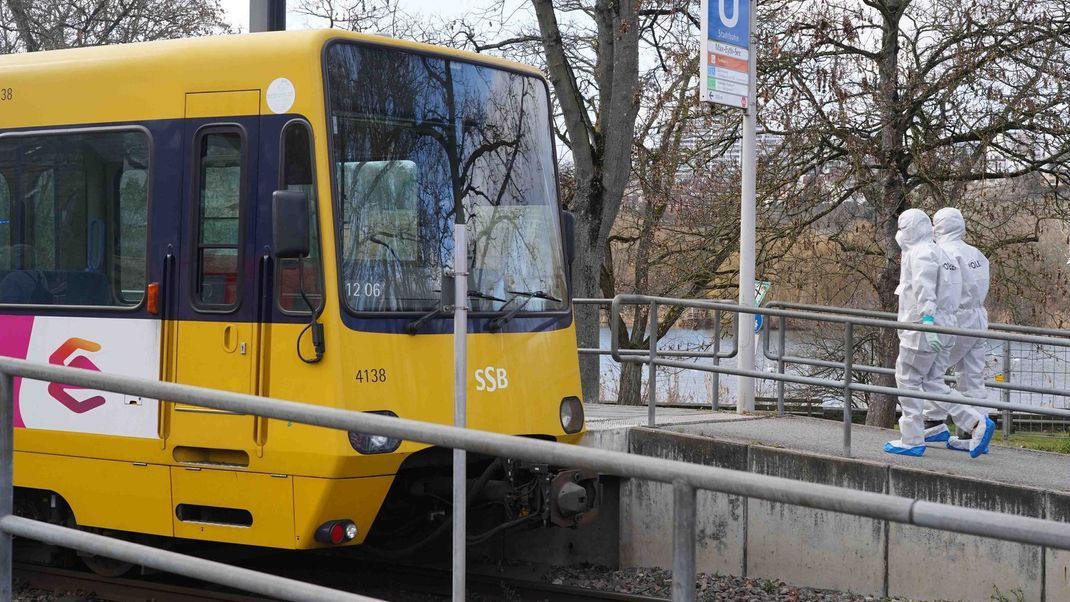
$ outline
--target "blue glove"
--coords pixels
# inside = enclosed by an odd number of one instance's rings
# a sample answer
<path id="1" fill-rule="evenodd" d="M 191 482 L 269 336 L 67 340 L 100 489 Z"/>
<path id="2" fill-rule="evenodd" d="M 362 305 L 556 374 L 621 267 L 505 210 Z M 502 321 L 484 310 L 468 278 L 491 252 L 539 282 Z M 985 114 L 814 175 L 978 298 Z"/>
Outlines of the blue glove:
<path id="1" fill-rule="evenodd" d="M 938 333 L 930 332 L 925 332 L 924 335 L 927 342 L 930 348 L 934 353 L 938 353 L 942 350 L 942 346 L 939 337 Z M 930 326 L 935 325 L 935 321 L 933 317 L 929 315 L 924 315 L 921 320 L 921 324 Z"/>

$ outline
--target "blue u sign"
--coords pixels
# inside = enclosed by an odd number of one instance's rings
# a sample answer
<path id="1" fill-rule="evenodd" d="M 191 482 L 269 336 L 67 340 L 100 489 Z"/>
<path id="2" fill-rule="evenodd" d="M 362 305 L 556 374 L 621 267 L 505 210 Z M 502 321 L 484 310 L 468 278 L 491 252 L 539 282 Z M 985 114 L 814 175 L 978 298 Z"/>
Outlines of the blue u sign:
<path id="1" fill-rule="evenodd" d="M 708 39 L 746 48 L 749 48 L 749 34 L 750 0 L 708 0 Z"/>

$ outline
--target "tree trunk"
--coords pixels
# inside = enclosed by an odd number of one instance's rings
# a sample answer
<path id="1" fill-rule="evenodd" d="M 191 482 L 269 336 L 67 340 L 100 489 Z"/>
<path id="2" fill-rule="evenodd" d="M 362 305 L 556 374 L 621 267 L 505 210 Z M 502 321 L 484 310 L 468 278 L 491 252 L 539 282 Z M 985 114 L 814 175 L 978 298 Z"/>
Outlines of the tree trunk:
<path id="1" fill-rule="evenodd" d="M 597 122 L 588 111 L 588 98 L 584 97 L 567 54 L 552 0 L 532 0 L 547 60 L 547 71 L 560 105 L 575 168 L 576 187 L 573 208 L 577 217 L 576 242 L 577 256 L 573 264 L 571 278 L 573 295 L 577 297 L 599 297 L 606 243 L 619 210 L 625 185 L 631 173 L 631 153 L 638 103 L 638 0 L 597 0 L 593 17 L 597 25 L 597 64 L 595 75 L 598 91 Z M 588 306 L 575 308 L 577 341 L 581 348 L 597 348 L 599 340 L 598 308 Z M 584 399 L 591 402 L 599 400 L 599 360 L 598 356 L 584 355 L 580 357 L 581 381 Z"/>
<path id="2" fill-rule="evenodd" d="M 878 96 L 882 119 L 879 162 L 882 168 L 883 181 L 881 187 L 875 235 L 885 257 L 885 264 L 877 279 L 876 288 L 882 311 L 897 311 L 898 299 L 895 293 L 899 278 L 900 249 L 895 241 L 898 217 L 908 206 L 905 177 L 910 164 L 910 158 L 904 150 L 905 136 L 909 122 L 905 117 L 899 93 L 899 22 L 908 3 L 891 0 L 885 5 L 881 50 L 878 64 L 879 82 Z M 888 395 L 877 395 L 871 403 L 865 424 L 889 428 L 894 425 L 896 398 Z M 878 337 L 878 356 L 883 367 L 894 367 L 898 352 L 898 331 L 882 331 Z M 887 375 L 880 375 L 876 381 L 883 385 L 894 386 L 894 378 Z"/>
<path id="3" fill-rule="evenodd" d="M 604 258 L 604 247 L 593 241 L 589 230 L 581 223 L 576 232 L 576 240 L 577 256 L 573 262 L 571 278 L 574 296 L 582 298 L 599 298 L 603 297 L 600 282 L 601 269 Z M 587 305 L 575 305 L 574 310 L 576 324 L 577 342 L 579 348 L 596 349 L 600 347 L 600 311 L 597 306 Z M 580 354 L 580 374 L 582 393 L 585 402 L 596 403 L 600 401 L 600 355 Z"/>
<path id="4" fill-rule="evenodd" d="M 618 403 L 622 405 L 646 405 L 646 400 L 643 395 L 642 382 L 644 372 L 647 368 L 645 364 L 629 363 L 623 363 L 621 367 L 621 371 L 619 383 Z"/>

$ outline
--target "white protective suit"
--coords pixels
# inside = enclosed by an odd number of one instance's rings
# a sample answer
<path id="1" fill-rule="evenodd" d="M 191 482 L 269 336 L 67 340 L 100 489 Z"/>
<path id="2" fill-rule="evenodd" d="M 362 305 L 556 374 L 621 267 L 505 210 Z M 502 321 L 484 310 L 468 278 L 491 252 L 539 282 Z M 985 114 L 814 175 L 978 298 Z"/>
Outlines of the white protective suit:
<path id="1" fill-rule="evenodd" d="M 918 209 L 910 209 L 900 214 L 896 239 L 902 249 L 900 282 L 896 290 L 899 300 L 898 321 L 920 323 L 927 315 L 939 326 L 956 326 L 956 311 L 959 306 L 962 286 L 961 273 L 954 261 L 938 248 L 932 238 L 932 223 L 924 212 Z M 895 374 L 898 388 L 950 395 L 951 390 L 943 380 L 950 358 L 951 335 L 938 334 L 940 351 L 933 350 L 922 331 L 899 331 L 900 345 Z M 899 400 L 902 411 L 900 422 L 901 439 L 884 446 L 887 452 L 921 456 L 924 451 L 924 400 L 901 396 Z M 951 415 L 962 429 L 971 430 L 980 422 L 981 414 L 968 406 L 941 402 L 929 402 Z"/>
<path id="2" fill-rule="evenodd" d="M 963 240 L 966 231 L 964 218 L 957 208 L 942 208 L 934 215 L 934 232 L 936 245 L 955 261 L 962 276 L 962 292 L 956 315 L 957 327 L 984 330 L 988 328 L 988 316 L 984 305 L 990 282 L 989 261 L 980 251 Z M 954 336 L 952 349 L 948 360 L 958 379 L 957 391 L 965 396 L 984 399 L 986 395 L 983 376 L 986 348 L 984 340 L 972 337 Z M 927 402 L 924 413 L 925 420 L 945 421 L 948 414 L 945 408 Z M 939 427 L 926 431 L 937 431 Z"/>

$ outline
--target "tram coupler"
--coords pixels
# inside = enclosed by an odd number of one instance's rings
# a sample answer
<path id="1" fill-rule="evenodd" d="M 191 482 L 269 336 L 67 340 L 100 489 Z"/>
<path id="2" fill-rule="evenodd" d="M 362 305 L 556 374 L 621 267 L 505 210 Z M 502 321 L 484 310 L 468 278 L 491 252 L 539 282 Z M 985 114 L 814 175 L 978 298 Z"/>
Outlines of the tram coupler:
<path id="1" fill-rule="evenodd" d="M 597 474 L 591 471 L 582 469 L 571 469 L 558 472 L 551 482 L 550 502 L 550 519 L 553 524 L 563 527 L 575 527 L 591 523 L 597 516 L 602 494 L 601 487 Z"/>

